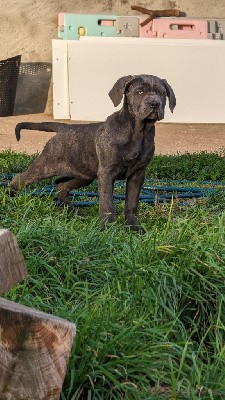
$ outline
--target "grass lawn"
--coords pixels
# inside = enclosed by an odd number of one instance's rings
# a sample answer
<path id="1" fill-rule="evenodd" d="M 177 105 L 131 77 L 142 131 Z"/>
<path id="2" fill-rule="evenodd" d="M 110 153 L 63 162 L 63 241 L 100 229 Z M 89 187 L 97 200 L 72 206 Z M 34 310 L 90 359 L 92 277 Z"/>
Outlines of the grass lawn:
<path id="1" fill-rule="evenodd" d="M 4 297 L 76 323 L 77 332 L 60 400 L 115 400 L 212 399 L 225 399 L 225 189 L 204 200 L 182 207 L 175 201 L 170 204 L 140 205 L 140 220 L 147 232 L 144 236 L 131 232 L 125 227 L 123 215 L 124 203 L 117 203 L 118 221 L 104 232 L 99 232 L 98 205 L 86 207 L 83 218 L 56 206 L 50 196 L 41 197 L 19 192 L 13 199 L 8 196 L 6 187 L 0 187 L 1 203 L 0 227 L 10 229 L 16 236 L 28 267 L 29 275 L 26 281 L 9 291 Z M 156 156 L 149 168 L 147 176 L 159 178 L 225 181 L 225 154 L 191 154 L 172 156 Z M 0 173 L 17 172 L 24 169 L 33 157 L 8 152 L 0 153 Z"/>

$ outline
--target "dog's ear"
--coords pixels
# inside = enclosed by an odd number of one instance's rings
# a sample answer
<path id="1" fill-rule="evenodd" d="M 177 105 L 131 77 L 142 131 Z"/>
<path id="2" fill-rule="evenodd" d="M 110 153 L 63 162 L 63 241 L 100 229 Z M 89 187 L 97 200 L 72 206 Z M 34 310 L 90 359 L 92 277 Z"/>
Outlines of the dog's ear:
<path id="1" fill-rule="evenodd" d="M 172 113 L 173 113 L 173 111 L 176 105 L 176 98 L 172 88 L 171 87 L 167 82 L 165 79 L 162 79 L 164 86 L 166 90 L 167 96 L 169 100 L 169 107 Z"/>
<path id="2" fill-rule="evenodd" d="M 133 77 L 134 76 L 130 75 L 128 76 L 124 76 L 117 80 L 113 87 L 108 94 L 114 105 L 116 107 L 121 103 L 126 86 L 128 82 L 130 82 Z"/>

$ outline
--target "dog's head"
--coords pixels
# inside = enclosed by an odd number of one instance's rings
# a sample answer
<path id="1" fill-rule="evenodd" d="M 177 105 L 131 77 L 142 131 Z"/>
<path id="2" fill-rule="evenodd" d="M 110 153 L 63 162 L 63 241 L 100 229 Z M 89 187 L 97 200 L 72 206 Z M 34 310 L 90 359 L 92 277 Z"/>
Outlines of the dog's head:
<path id="1" fill-rule="evenodd" d="M 169 100 L 169 107 L 172 113 L 176 105 L 176 99 L 172 89 L 165 79 L 161 79 L 152 75 L 131 75 L 120 78 L 115 84 L 109 93 L 109 95 L 115 107 L 121 103 L 123 96 L 123 94 L 129 111 L 132 116 L 141 120 L 146 120 L 154 122 L 164 119 L 164 111 L 166 103 L 166 96 Z"/>

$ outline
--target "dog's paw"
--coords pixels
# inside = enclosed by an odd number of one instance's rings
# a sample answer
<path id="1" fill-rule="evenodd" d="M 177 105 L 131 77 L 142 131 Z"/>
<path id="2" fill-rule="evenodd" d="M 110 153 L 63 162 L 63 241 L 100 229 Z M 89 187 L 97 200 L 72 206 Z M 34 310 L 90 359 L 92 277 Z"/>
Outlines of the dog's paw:
<path id="1" fill-rule="evenodd" d="M 129 229 L 139 233 L 142 234 L 146 233 L 146 231 L 139 223 L 137 216 L 134 214 L 127 214 L 125 220 L 126 225 L 130 228 Z"/>
<path id="2" fill-rule="evenodd" d="M 75 205 L 69 202 L 70 203 L 65 203 L 60 201 L 56 198 L 55 204 L 59 207 L 66 209 L 68 212 L 69 213 L 73 213 L 80 217 L 83 217 L 84 215 L 84 211 L 82 209 Z"/>
<path id="3" fill-rule="evenodd" d="M 10 185 L 7 189 L 7 194 L 8 192 L 9 197 L 14 197 L 16 195 L 17 191 L 16 189 L 15 189 L 11 186 Z"/>
<path id="4" fill-rule="evenodd" d="M 140 234 L 145 234 L 146 232 L 146 230 L 140 225 L 129 225 L 129 229 L 133 231 L 138 232 Z"/>

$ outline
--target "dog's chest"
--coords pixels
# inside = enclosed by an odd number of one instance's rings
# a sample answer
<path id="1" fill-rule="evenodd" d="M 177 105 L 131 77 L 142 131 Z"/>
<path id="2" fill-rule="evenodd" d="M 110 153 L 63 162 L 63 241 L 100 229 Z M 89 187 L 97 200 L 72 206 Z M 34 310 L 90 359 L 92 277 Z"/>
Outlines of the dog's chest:
<path id="1" fill-rule="evenodd" d="M 149 152 L 151 152 L 152 147 L 154 147 L 154 135 L 152 135 L 149 131 L 148 133 L 138 138 L 132 140 L 122 149 L 121 154 L 123 164 L 129 166 L 140 161 L 144 160 L 149 157 L 148 156 Z"/>
<path id="2" fill-rule="evenodd" d="M 129 164 L 137 161 L 141 156 L 143 151 L 143 147 L 142 143 L 137 143 L 133 144 L 131 143 L 128 147 L 121 152 L 122 159 L 125 164 L 129 165 Z"/>
<path id="3" fill-rule="evenodd" d="M 120 161 L 121 159 L 120 166 L 120 174 L 127 177 L 134 173 L 137 169 L 146 167 L 152 158 L 154 154 L 154 131 L 152 132 L 148 132 L 148 134 L 143 136 L 138 140 L 133 140 L 123 148 L 120 154 Z"/>

